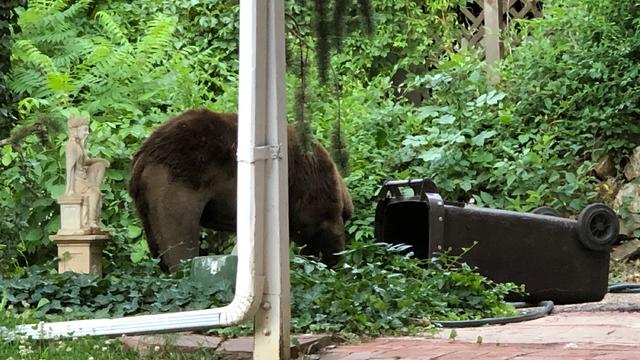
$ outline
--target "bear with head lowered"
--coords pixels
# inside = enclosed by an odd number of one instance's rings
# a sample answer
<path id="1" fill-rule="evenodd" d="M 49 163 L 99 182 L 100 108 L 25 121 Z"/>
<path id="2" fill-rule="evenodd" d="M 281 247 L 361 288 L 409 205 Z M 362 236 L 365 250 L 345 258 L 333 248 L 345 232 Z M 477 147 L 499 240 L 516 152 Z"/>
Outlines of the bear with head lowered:
<path id="1" fill-rule="evenodd" d="M 165 123 L 152 133 L 133 158 L 129 190 L 143 225 L 151 255 L 160 258 L 160 265 L 164 271 L 177 271 L 181 260 L 200 255 L 199 233 L 202 227 L 219 231 L 236 231 L 237 115 L 229 113 L 218 113 L 203 109 L 187 111 Z M 333 265 L 337 260 L 335 253 L 343 250 L 345 245 L 344 224 L 351 216 L 353 207 L 350 194 L 334 163 L 323 146 L 314 142 L 310 151 L 305 151 L 293 129 L 288 127 L 288 167 L 290 236 L 302 249 L 303 254 L 319 255 L 326 264 Z"/>

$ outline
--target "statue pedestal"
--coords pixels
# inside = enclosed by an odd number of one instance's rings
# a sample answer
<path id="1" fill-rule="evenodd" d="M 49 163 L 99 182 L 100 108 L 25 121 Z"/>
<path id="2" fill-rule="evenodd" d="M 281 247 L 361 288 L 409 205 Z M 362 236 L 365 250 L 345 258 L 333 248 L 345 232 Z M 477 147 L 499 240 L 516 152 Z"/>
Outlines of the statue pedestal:
<path id="1" fill-rule="evenodd" d="M 90 233 L 86 227 L 86 219 L 84 219 L 85 210 L 82 205 L 86 206 L 85 198 L 81 195 L 73 195 L 64 195 L 58 198 L 56 202 L 60 205 L 61 223 L 61 227 L 57 234 L 58 235 L 85 235 Z"/>
<path id="2" fill-rule="evenodd" d="M 61 227 L 57 234 L 49 237 L 55 242 L 58 248 L 58 269 L 59 273 L 70 271 L 78 273 L 90 273 L 101 274 L 102 270 L 101 263 L 101 256 L 105 241 L 111 238 L 109 233 L 97 228 L 88 228 L 86 216 L 87 212 L 84 207 L 88 206 L 85 196 L 73 194 L 62 196 L 56 200 L 60 206 L 61 212 Z"/>
<path id="3" fill-rule="evenodd" d="M 109 239 L 111 235 L 105 234 L 99 235 L 56 235 L 50 236 L 50 239 L 55 242 L 58 248 L 58 272 L 62 273 L 66 271 L 70 271 L 78 273 L 89 273 L 102 274 L 101 258 L 105 240 Z"/>

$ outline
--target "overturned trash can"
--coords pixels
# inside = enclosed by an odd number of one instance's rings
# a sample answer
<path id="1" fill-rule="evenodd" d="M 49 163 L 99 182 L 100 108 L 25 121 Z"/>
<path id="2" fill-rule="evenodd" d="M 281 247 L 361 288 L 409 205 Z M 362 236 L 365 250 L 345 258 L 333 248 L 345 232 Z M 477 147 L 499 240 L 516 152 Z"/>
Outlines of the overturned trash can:
<path id="1" fill-rule="evenodd" d="M 607 292 L 610 250 L 618 235 L 619 225 L 617 215 L 604 204 L 591 204 L 583 209 L 576 220 L 559 217 L 551 208 L 541 208 L 529 213 L 484 208 L 462 203 L 444 201 L 438 193 L 435 185 L 430 179 L 386 181 L 379 194 L 375 217 L 375 234 L 377 241 L 395 244 L 410 244 L 416 257 L 425 259 L 447 251 L 453 255 L 461 255 L 464 248 L 472 248 L 461 257 L 469 265 L 476 268 L 479 273 L 496 282 L 511 282 L 525 285 L 525 298 L 510 294 L 508 300 L 534 302 L 551 300 L 557 304 L 588 302 L 601 300 Z"/>

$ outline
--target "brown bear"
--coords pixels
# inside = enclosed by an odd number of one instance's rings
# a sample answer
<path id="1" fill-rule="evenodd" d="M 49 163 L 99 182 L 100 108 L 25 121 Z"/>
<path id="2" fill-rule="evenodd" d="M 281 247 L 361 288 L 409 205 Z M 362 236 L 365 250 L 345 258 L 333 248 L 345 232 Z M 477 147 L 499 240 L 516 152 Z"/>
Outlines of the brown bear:
<path id="1" fill-rule="evenodd" d="M 202 227 L 219 231 L 236 231 L 236 188 L 237 114 L 217 113 L 203 109 L 188 111 L 168 121 L 152 133 L 133 158 L 129 190 L 143 224 L 151 255 L 160 258 L 161 268 L 166 271 L 176 271 L 181 260 L 200 255 L 199 233 Z M 304 151 L 293 129 L 288 127 L 289 218 L 291 239 L 303 247 L 303 253 L 318 255 L 327 265 L 333 265 L 337 260 L 335 253 L 343 250 L 345 243 L 344 224 L 351 216 L 353 209 L 351 197 L 329 154 L 319 143 L 313 143 L 311 151 Z"/>

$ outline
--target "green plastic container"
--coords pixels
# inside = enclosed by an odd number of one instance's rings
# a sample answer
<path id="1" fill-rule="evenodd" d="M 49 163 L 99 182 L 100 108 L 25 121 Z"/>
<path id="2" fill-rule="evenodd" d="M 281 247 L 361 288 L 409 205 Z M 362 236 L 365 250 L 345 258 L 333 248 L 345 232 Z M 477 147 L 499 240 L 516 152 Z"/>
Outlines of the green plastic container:
<path id="1" fill-rule="evenodd" d="M 213 287 L 223 289 L 225 288 L 234 290 L 235 286 L 237 267 L 237 255 L 214 255 L 208 256 L 195 257 L 191 264 L 191 279 L 204 285 L 209 287 Z"/>

